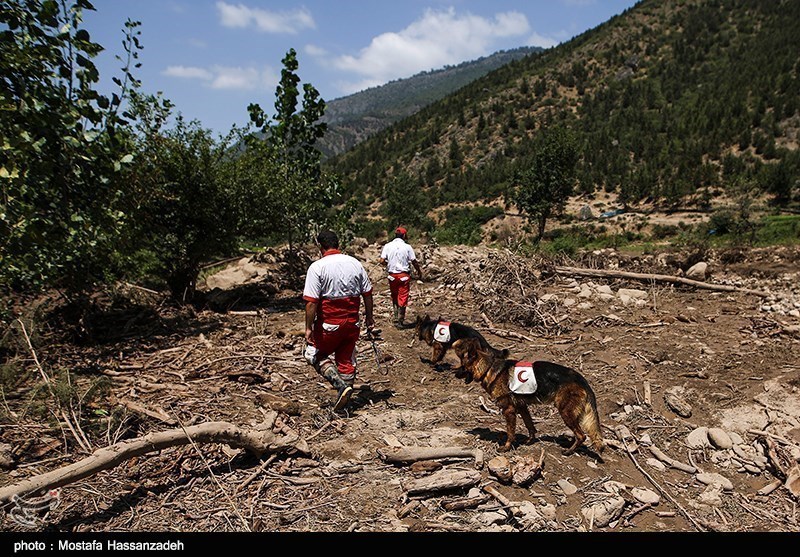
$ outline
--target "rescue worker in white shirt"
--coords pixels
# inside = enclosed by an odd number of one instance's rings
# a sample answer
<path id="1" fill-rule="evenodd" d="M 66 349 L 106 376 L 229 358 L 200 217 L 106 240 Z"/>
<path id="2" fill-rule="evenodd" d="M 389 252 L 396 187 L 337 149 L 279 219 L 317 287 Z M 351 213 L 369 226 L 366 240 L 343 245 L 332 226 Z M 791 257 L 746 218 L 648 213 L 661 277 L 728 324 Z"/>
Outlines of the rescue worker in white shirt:
<path id="1" fill-rule="evenodd" d="M 356 357 L 355 348 L 360 332 L 360 300 L 364 300 L 365 322 L 368 332 L 374 329 L 372 285 L 365 269 L 358 260 L 339 251 L 339 239 L 333 231 L 321 231 L 316 238 L 322 257 L 310 265 L 306 275 L 303 298 L 306 302 L 305 313 L 305 339 L 307 343 L 305 359 L 337 389 L 337 397 L 333 407 L 334 412 L 342 412 L 351 398 L 356 372 Z"/>
<path id="2" fill-rule="evenodd" d="M 406 242 L 407 230 L 401 226 L 395 229 L 395 239 L 385 245 L 381 253 L 381 262 L 387 266 L 388 277 L 394 312 L 394 323 L 401 329 L 404 325 L 405 316 L 410 294 L 411 277 L 409 273 L 411 264 L 416 269 L 419 279 L 422 280 L 422 272 L 415 255 L 413 248 Z"/>

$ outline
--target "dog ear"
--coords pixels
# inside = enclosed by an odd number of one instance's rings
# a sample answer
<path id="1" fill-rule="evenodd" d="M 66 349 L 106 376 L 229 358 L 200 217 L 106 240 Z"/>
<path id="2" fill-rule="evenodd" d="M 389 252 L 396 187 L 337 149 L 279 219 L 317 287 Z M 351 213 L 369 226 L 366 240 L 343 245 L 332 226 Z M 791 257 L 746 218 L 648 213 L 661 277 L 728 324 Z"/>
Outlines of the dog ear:
<path id="1" fill-rule="evenodd" d="M 508 358 L 510 353 L 509 349 L 503 349 L 501 352 L 501 357 L 502 359 L 506 359 Z"/>

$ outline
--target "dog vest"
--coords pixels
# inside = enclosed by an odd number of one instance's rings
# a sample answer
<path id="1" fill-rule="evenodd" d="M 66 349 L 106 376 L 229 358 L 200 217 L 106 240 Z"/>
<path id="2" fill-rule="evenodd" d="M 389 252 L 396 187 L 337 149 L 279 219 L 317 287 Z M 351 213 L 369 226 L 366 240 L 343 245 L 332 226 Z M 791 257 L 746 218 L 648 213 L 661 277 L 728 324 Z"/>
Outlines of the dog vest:
<path id="1" fill-rule="evenodd" d="M 534 365 L 532 362 L 518 361 L 515 365 L 509 378 L 509 387 L 511 391 L 517 394 L 532 394 L 536 392 L 537 388 L 537 384 L 534 369 Z"/>
<path id="2" fill-rule="evenodd" d="M 440 321 L 435 327 L 433 336 L 436 341 L 443 343 L 447 343 L 451 340 L 450 327 L 450 322 Z"/>

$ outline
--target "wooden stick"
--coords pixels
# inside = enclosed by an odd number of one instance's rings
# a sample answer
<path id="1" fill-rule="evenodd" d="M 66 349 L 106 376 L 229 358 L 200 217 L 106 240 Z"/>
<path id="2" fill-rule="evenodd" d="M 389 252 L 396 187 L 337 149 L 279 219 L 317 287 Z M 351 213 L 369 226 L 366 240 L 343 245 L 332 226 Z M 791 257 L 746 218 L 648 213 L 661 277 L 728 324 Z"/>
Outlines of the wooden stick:
<path id="1" fill-rule="evenodd" d="M 565 267 L 555 266 L 554 270 L 556 274 L 561 274 L 594 277 L 626 278 L 640 281 L 651 282 L 664 282 L 676 284 L 682 284 L 699 288 L 717 291 L 732 292 L 741 292 L 754 295 L 761 297 L 769 297 L 770 293 L 766 292 L 737 287 L 726 285 L 720 285 L 703 282 L 670 275 L 648 274 L 611 270 L 590 269 L 571 267 Z"/>
<path id="2" fill-rule="evenodd" d="M 499 502 L 511 512 L 514 517 L 519 516 L 523 514 L 521 510 L 515 505 L 492 485 L 485 485 L 482 489 L 487 493 L 493 496 Z"/>
<path id="3" fill-rule="evenodd" d="M 450 501 L 446 501 L 442 503 L 442 507 L 446 510 L 451 511 L 474 508 L 491 500 L 491 497 L 487 495 L 483 495 L 475 497 L 468 497 Z"/>
<path id="4" fill-rule="evenodd" d="M 260 458 L 263 454 L 277 452 L 287 449 L 294 449 L 307 454 L 308 448 L 305 441 L 296 437 L 282 438 L 272 432 L 272 423 L 264 423 L 251 430 L 246 430 L 227 422 L 210 422 L 189 427 L 151 433 L 145 436 L 99 449 L 89 456 L 73 464 L 0 488 L 0 503 L 8 503 L 14 495 L 20 496 L 29 493 L 63 486 L 115 467 L 131 458 L 173 447 L 189 444 L 191 439 L 198 443 L 223 443 L 235 448 L 245 448 Z"/>
<path id="5" fill-rule="evenodd" d="M 778 488 L 783 485 L 783 481 L 779 479 L 776 479 L 771 482 L 760 489 L 756 493 L 759 495 L 764 495 L 762 496 L 768 495 L 774 491 Z"/>
<path id="6" fill-rule="evenodd" d="M 783 437 L 776 435 L 766 431 L 755 429 L 747 429 L 748 433 L 755 435 L 769 438 L 773 439 L 783 445 L 793 445 L 793 443 L 787 439 Z"/>
<path id="7" fill-rule="evenodd" d="M 381 459 L 388 463 L 402 464 L 425 460 L 432 460 L 446 458 L 465 458 L 470 457 L 474 459 L 476 468 L 481 469 L 484 463 L 484 454 L 482 450 L 468 447 L 427 447 L 402 446 L 398 447 L 393 447 L 379 448 L 377 451 Z"/>
<path id="8" fill-rule="evenodd" d="M 664 463 L 672 467 L 690 474 L 695 474 L 698 470 L 694 467 L 671 458 L 664 453 L 654 445 L 649 446 L 650 452 L 657 458 Z"/>

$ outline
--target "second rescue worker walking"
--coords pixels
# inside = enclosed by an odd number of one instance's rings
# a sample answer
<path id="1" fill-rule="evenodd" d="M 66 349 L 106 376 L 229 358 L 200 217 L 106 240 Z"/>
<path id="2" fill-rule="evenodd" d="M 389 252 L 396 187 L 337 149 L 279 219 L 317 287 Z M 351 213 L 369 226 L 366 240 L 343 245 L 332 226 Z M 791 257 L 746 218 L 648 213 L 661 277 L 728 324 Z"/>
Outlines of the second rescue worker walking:
<path id="1" fill-rule="evenodd" d="M 387 265 L 388 277 L 394 312 L 394 322 L 399 327 L 403 327 L 410 294 L 411 277 L 409 273 L 411 264 L 416 269 L 419 279 L 422 280 L 422 272 L 415 255 L 413 248 L 406 242 L 407 230 L 399 226 L 395 231 L 395 239 L 385 245 L 381 253 L 381 261 Z"/>

